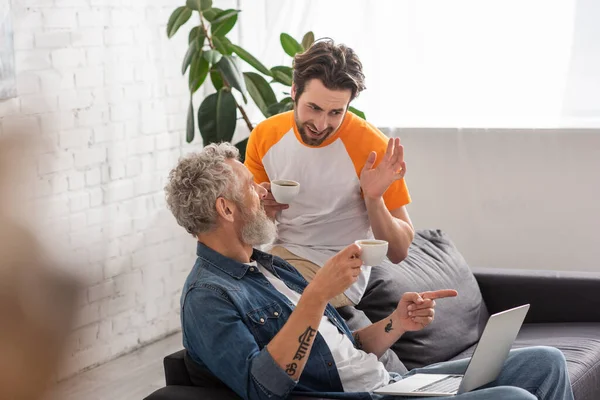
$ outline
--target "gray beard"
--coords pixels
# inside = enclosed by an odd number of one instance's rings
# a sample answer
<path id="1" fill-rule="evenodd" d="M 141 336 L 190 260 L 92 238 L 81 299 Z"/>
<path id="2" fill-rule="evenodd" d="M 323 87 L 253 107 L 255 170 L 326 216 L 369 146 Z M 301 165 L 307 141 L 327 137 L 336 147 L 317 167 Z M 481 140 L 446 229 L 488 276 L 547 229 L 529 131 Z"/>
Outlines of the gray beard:
<path id="1" fill-rule="evenodd" d="M 271 243 L 275 240 L 277 232 L 275 223 L 269 219 L 262 207 L 254 214 L 248 214 L 244 211 L 244 217 L 245 223 L 240 233 L 240 238 L 243 243 L 252 246 L 257 246 Z"/>

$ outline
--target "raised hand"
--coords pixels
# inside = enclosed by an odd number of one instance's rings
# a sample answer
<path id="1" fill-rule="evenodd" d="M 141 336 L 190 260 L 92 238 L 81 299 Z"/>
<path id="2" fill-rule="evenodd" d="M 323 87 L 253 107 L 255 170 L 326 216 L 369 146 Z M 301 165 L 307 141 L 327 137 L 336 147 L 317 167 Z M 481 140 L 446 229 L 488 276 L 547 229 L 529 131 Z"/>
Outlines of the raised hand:
<path id="1" fill-rule="evenodd" d="M 376 168 L 373 168 L 377 158 L 376 152 L 371 152 L 361 172 L 360 179 L 360 184 L 365 198 L 376 199 L 382 197 L 385 192 L 394 181 L 401 179 L 405 176 L 406 170 L 406 164 L 404 160 L 404 150 L 399 138 L 390 138 L 387 149 L 383 159 Z"/>

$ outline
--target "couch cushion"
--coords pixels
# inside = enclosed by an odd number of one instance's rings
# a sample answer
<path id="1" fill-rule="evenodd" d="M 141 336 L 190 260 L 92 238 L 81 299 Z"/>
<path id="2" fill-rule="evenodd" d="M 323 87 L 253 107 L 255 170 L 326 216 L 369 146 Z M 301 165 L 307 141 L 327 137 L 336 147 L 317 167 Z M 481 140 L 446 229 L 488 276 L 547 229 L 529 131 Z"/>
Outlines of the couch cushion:
<path id="1" fill-rule="evenodd" d="M 459 294 L 456 298 L 441 299 L 436 301 L 436 315 L 433 323 L 422 331 L 406 333 L 392 348 L 407 368 L 411 369 L 447 360 L 467 349 L 477 341 L 489 316 L 477 283 L 466 262 L 446 234 L 438 230 L 420 230 L 415 233 L 415 237 L 410 247 L 408 257 L 397 266 L 387 261 L 381 266 L 373 267 L 368 287 L 357 308 L 362 309 L 373 323 L 384 318 L 394 311 L 403 293 L 415 291 L 419 292 L 442 289 L 456 289 Z"/>
<path id="2" fill-rule="evenodd" d="M 595 400 L 600 399 L 600 323 L 570 323 L 566 324 L 556 323 L 524 324 L 512 348 L 518 348 L 543 345 L 555 347 L 561 350 L 566 358 L 572 385 L 576 400 Z M 453 358 L 457 359 L 469 357 L 473 354 L 474 346 Z"/>

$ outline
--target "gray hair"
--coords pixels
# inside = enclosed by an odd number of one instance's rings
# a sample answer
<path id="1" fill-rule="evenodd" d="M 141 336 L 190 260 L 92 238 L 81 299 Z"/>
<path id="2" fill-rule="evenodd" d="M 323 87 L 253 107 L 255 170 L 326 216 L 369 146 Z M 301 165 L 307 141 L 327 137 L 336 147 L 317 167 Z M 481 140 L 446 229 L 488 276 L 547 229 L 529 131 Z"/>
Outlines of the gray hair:
<path id="1" fill-rule="evenodd" d="M 180 159 L 178 165 L 169 173 L 169 181 L 165 188 L 167 205 L 177 221 L 189 234 L 196 235 L 209 232 L 214 229 L 218 216 L 216 208 L 216 202 L 219 197 L 225 197 L 233 200 L 237 198 L 236 188 L 238 184 L 233 169 L 225 162 L 230 159 L 239 160 L 239 152 L 237 148 L 229 143 L 208 144 L 199 152 L 192 153 Z"/>

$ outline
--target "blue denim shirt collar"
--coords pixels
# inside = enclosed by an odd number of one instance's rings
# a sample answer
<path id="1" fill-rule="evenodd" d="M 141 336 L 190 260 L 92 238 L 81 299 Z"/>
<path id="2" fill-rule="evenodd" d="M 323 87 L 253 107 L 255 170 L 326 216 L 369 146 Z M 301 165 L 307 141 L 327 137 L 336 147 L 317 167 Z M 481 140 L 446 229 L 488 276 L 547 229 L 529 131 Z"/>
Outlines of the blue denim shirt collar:
<path id="1" fill-rule="evenodd" d="M 213 266 L 217 268 L 238 280 L 244 277 L 250 267 L 248 264 L 245 264 L 224 256 L 199 241 L 197 244 L 197 256 L 208 262 Z M 273 256 L 253 248 L 253 253 L 251 259 L 256 261 L 262 266 L 278 277 L 279 276 L 273 267 Z"/>

